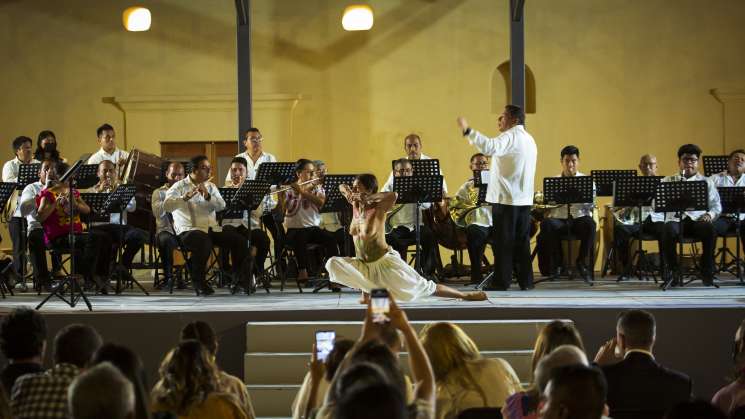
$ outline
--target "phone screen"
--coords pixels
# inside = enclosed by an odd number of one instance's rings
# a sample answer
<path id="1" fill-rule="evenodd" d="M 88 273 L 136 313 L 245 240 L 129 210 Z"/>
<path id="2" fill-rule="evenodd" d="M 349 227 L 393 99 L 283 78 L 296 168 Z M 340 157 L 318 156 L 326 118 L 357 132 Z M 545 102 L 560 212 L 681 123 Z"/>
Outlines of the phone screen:
<path id="1" fill-rule="evenodd" d="M 325 361 L 333 348 L 336 335 L 335 331 L 329 330 L 324 331 L 316 331 L 316 344 L 317 360 Z"/>
<path id="2" fill-rule="evenodd" d="M 370 295 L 371 299 L 372 321 L 378 323 L 383 323 L 389 320 L 388 313 L 389 315 L 389 295 L 387 289 L 372 289 Z"/>

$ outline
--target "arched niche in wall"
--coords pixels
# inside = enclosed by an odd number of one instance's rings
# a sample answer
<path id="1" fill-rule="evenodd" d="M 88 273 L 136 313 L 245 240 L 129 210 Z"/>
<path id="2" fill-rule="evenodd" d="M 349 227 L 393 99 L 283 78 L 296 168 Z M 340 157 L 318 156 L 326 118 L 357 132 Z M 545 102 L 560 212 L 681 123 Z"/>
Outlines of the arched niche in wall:
<path id="1" fill-rule="evenodd" d="M 491 108 L 493 113 L 498 114 L 502 112 L 506 104 L 510 104 L 512 99 L 511 82 L 510 61 L 508 60 L 499 65 L 493 72 L 492 76 L 491 85 L 492 94 L 491 97 L 492 104 Z M 531 114 L 536 112 L 536 85 L 534 75 L 530 68 L 526 63 L 525 68 L 525 112 Z"/>

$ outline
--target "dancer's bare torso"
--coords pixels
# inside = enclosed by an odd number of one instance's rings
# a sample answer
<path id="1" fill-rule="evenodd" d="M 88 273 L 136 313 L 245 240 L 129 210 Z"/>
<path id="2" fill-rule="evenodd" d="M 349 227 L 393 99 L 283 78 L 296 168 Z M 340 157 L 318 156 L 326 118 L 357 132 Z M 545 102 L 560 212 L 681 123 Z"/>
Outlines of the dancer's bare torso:
<path id="1" fill-rule="evenodd" d="M 372 262 L 378 260 L 387 253 L 389 247 L 385 239 L 385 225 L 386 213 L 392 206 L 395 201 L 395 193 L 381 193 L 385 199 L 371 205 L 360 202 L 354 202 L 353 207 L 353 217 L 350 229 L 350 233 L 353 237 L 357 256 L 365 262 Z"/>

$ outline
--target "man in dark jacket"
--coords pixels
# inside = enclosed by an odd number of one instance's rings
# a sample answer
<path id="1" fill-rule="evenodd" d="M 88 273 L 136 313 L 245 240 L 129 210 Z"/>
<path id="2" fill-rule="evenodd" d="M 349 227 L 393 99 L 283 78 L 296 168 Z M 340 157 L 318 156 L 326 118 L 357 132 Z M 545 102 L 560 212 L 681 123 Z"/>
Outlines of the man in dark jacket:
<path id="1" fill-rule="evenodd" d="M 6 394 L 10 395 L 11 390 L 17 378 L 25 374 L 43 372 L 42 358 L 46 344 L 47 326 L 45 321 L 41 314 L 29 308 L 19 308 L 13 310 L 5 316 L 0 324 L 0 349 L 8 361 L 8 365 L 1 371 L 0 376 Z"/>

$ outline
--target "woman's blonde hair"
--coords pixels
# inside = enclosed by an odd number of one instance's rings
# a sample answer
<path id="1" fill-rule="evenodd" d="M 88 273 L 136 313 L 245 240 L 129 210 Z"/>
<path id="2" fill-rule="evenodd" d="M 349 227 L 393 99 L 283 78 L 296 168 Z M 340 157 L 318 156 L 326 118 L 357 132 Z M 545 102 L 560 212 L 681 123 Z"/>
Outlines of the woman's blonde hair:
<path id="1" fill-rule="evenodd" d="M 211 393 L 217 391 L 219 379 L 218 370 L 209 351 L 197 340 L 185 340 L 180 343 L 166 355 L 159 369 L 160 381 L 156 387 L 160 390 L 156 396 L 159 402 L 167 406 L 180 416 L 186 416 L 193 405 L 204 402 Z"/>
<path id="2" fill-rule="evenodd" d="M 542 328 L 536 340 L 533 352 L 532 365 L 531 371 L 534 373 L 538 363 L 543 357 L 558 347 L 564 345 L 572 345 L 577 347 L 583 351 L 585 350 L 579 331 L 574 327 L 573 323 L 565 322 L 558 320 L 554 320 Z"/>

